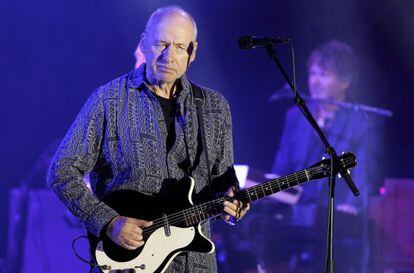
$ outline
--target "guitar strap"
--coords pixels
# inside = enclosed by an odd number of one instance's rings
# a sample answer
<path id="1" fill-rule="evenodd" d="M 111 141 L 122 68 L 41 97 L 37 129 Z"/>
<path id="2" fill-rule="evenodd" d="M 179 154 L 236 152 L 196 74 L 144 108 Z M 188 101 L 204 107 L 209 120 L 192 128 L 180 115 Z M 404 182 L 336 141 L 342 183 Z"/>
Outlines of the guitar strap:
<path id="1" fill-rule="evenodd" d="M 193 96 L 192 97 L 192 103 L 196 106 L 197 118 L 199 126 L 199 132 L 205 157 L 207 168 L 208 181 L 208 185 L 210 193 L 210 198 L 214 198 L 212 190 L 212 181 L 210 169 L 210 163 L 208 153 L 206 137 L 205 130 L 205 125 L 202 110 L 205 104 L 205 92 L 201 87 L 190 81 Z"/>

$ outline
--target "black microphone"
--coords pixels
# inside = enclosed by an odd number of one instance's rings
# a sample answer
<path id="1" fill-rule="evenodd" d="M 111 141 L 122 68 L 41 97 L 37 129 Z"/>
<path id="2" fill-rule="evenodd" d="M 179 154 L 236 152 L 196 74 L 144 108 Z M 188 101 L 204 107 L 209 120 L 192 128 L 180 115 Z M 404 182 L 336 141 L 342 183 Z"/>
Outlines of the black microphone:
<path id="1" fill-rule="evenodd" d="M 257 46 L 262 46 L 271 44 L 273 45 L 282 44 L 286 44 L 291 43 L 291 39 L 289 38 L 279 37 L 275 38 L 267 37 L 258 37 L 251 35 L 246 35 L 239 38 L 239 47 L 243 49 L 251 49 Z"/>

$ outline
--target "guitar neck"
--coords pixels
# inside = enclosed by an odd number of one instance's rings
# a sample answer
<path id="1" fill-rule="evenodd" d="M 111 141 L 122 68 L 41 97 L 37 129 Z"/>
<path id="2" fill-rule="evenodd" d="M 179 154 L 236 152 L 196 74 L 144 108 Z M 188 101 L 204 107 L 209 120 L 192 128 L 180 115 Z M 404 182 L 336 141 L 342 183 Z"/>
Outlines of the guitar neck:
<path id="1" fill-rule="evenodd" d="M 187 209 L 169 215 L 165 215 L 161 218 L 153 221 L 161 225 L 170 224 L 178 224 L 181 226 L 192 226 L 210 218 L 215 217 L 223 213 L 224 203 L 226 201 L 240 200 L 244 203 L 250 203 L 265 197 L 290 188 L 301 184 L 305 182 L 330 176 L 332 172 L 331 168 L 332 162 L 327 159 L 323 159 L 323 160 L 305 169 L 286 176 L 280 177 L 237 192 L 234 197 L 223 196 L 223 197 L 201 204 L 193 206 Z M 342 168 L 349 169 L 356 166 L 356 158 L 354 154 L 350 153 L 345 153 L 338 158 L 339 159 L 337 163 L 341 165 Z"/>
<path id="2" fill-rule="evenodd" d="M 223 202 L 235 199 L 242 201 L 244 203 L 250 203 L 265 197 L 290 188 L 311 180 L 310 171 L 307 169 L 285 176 L 277 178 L 237 192 L 234 198 L 226 196 L 198 205 L 182 211 L 185 223 L 189 226 L 219 215 L 223 212 Z"/>
<path id="3" fill-rule="evenodd" d="M 261 184 L 239 191 L 236 195 L 236 199 L 237 199 L 243 202 L 252 202 L 263 198 L 278 192 L 288 189 L 306 182 L 311 180 L 310 172 L 306 169 L 301 171 L 285 176 L 274 179 Z"/>

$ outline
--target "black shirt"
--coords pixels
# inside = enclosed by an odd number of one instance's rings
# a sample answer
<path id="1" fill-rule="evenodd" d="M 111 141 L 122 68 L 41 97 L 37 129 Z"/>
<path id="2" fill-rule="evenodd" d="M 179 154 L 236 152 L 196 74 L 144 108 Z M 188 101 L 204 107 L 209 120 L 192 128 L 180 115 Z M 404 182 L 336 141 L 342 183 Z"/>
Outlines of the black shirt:
<path id="1" fill-rule="evenodd" d="M 168 153 L 174 144 L 175 140 L 175 117 L 177 106 L 176 101 L 173 97 L 173 99 L 167 99 L 155 94 L 155 96 L 158 100 L 161 106 L 163 113 L 166 126 L 168 135 L 167 138 L 166 149 L 167 153 Z"/>

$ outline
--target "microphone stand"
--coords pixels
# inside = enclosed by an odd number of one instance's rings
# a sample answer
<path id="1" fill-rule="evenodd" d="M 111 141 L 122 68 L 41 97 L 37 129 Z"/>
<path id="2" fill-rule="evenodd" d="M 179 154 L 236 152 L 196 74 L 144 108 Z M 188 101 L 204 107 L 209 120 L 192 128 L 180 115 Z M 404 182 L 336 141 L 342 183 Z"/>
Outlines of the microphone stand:
<path id="1" fill-rule="evenodd" d="M 340 163 L 336 151 L 330 144 L 319 126 L 310 112 L 304 100 L 300 95 L 295 86 L 292 82 L 281 64 L 271 42 L 265 45 L 265 47 L 267 52 L 277 65 L 283 76 L 293 92 L 294 96 L 294 101 L 300 110 L 319 136 L 325 147 L 325 153 L 330 155 L 331 174 L 329 177 L 329 194 L 328 215 L 328 219 L 326 239 L 326 250 L 325 273 L 334 273 L 333 245 L 334 208 L 335 186 L 335 176 L 339 175 L 344 178 L 349 188 L 355 196 L 358 196 L 360 193 L 348 171 Z M 294 45 L 290 44 L 292 51 Z"/>

